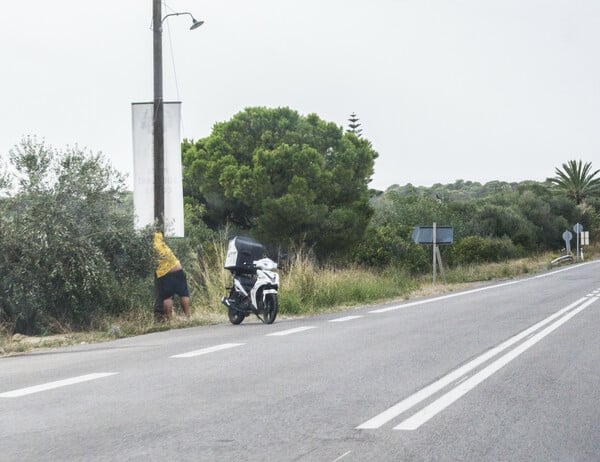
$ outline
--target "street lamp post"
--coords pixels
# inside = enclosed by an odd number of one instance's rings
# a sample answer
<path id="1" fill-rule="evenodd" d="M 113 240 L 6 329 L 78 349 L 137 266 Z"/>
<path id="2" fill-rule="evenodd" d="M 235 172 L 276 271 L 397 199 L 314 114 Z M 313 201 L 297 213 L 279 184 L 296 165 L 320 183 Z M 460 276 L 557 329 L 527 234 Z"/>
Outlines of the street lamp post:
<path id="1" fill-rule="evenodd" d="M 154 173 L 154 219 L 159 228 L 164 231 L 165 196 L 164 173 L 164 123 L 163 90 L 162 47 L 162 24 L 165 19 L 170 16 L 187 15 L 191 17 L 193 22 L 190 30 L 195 29 L 204 23 L 201 21 L 197 21 L 189 12 L 177 13 L 171 13 L 162 18 L 161 5 L 162 0 L 153 0 L 153 85 L 154 89 L 153 112 L 153 151 Z"/>
<path id="2" fill-rule="evenodd" d="M 153 0 L 153 58 L 154 80 L 153 121 L 153 150 L 154 172 L 154 215 L 155 221 L 158 227 L 163 231 L 164 211 L 164 123 L 163 98 L 162 67 L 162 25 L 161 0 Z"/>

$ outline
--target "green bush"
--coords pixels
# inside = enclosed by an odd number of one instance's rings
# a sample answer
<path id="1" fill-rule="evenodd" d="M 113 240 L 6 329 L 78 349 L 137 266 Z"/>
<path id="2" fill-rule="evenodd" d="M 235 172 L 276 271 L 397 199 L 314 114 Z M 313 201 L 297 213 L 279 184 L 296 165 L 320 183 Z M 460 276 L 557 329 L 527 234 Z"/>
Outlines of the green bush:
<path id="1" fill-rule="evenodd" d="M 498 238 L 475 236 L 467 236 L 452 246 L 448 253 L 453 264 L 489 263 L 502 261 L 507 259 L 514 258 L 518 256 L 517 248 L 508 237 Z"/>
<path id="2" fill-rule="evenodd" d="M 14 188 L 0 202 L 0 272 L 3 276 L 0 282 L 0 320 L 13 331 L 26 334 L 34 334 L 89 327 L 100 315 L 121 313 L 135 303 L 130 297 L 140 285 L 148 284 L 154 257 L 149 233 L 134 232 L 133 211 L 125 200 L 125 192 L 123 178 L 108 165 L 100 154 L 92 155 L 76 148 L 58 152 L 28 137 L 10 153 Z"/>
<path id="3" fill-rule="evenodd" d="M 426 248 L 416 244 L 406 236 L 408 232 L 405 228 L 388 225 L 380 226 L 371 225 L 367 230 L 365 236 L 354 251 L 354 262 L 363 266 L 380 269 L 387 268 L 391 266 L 405 270 L 411 274 L 419 274 L 428 271 L 430 263 Z"/>

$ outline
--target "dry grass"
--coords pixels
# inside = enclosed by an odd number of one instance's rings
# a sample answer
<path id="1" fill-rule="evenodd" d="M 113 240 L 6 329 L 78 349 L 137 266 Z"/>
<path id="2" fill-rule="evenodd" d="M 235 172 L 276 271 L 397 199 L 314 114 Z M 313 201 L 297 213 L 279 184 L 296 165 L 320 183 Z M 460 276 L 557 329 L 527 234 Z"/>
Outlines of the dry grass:
<path id="1" fill-rule="evenodd" d="M 298 316 L 335 311 L 354 306 L 401 299 L 407 299 L 435 295 L 465 289 L 478 282 L 511 278 L 542 272 L 549 269 L 549 262 L 558 255 L 548 253 L 529 258 L 491 264 L 462 266 L 446 270 L 446 285 L 438 275 L 438 284 L 433 285 L 431 274 L 414 279 L 396 270 L 376 272 L 359 268 L 338 269 L 331 267 L 319 267 L 308 250 L 298 249 L 284 267 L 280 268 L 281 284 L 280 295 L 281 317 Z M 125 316 L 115 319 L 102 319 L 95 323 L 95 332 L 75 333 L 42 337 L 28 337 L 14 334 L 0 325 L 0 355 L 75 344 L 100 342 L 122 337 L 137 335 L 162 330 L 228 322 L 226 311 L 219 301 L 230 284 L 230 273 L 223 269 L 226 252 L 226 245 L 223 240 L 212 244 L 212 248 L 206 249 L 205 256 L 202 260 L 195 258 L 186 268 L 192 296 L 193 317 L 189 320 L 177 315 L 169 322 L 155 321 L 154 313 L 145 306 L 132 307 Z M 599 258 L 600 248 L 593 247 L 586 249 L 586 260 Z"/>

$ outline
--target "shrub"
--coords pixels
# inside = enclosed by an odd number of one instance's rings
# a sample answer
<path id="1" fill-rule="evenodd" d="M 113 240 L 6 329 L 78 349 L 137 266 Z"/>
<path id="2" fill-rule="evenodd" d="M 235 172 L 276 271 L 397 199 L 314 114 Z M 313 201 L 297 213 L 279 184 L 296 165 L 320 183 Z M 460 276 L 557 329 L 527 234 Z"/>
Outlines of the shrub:
<path id="1" fill-rule="evenodd" d="M 100 154 L 93 155 L 76 148 L 58 152 L 28 137 L 10 153 L 14 183 L 18 187 L 0 201 L 0 272 L 3 276 L 0 282 L 0 320 L 16 332 L 31 334 L 58 331 L 76 327 L 87 327 L 102 313 L 114 314 L 130 308 L 132 302 L 127 297 L 141 284 L 147 284 L 153 257 L 150 233 L 134 232 L 133 211 L 124 203 L 125 192 L 123 178 L 106 163 Z"/>
<path id="2" fill-rule="evenodd" d="M 430 264 L 426 249 L 423 247 L 414 243 L 411 239 L 404 236 L 403 234 L 407 234 L 406 230 L 395 226 L 387 225 L 383 226 L 370 226 L 365 236 L 354 252 L 354 262 L 363 266 L 380 269 L 392 266 L 397 268 L 401 268 L 407 271 L 411 274 L 419 274 L 428 271 Z"/>
<path id="3" fill-rule="evenodd" d="M 516 247 L 508 237 L 498 238 L 475 236 L 467 236 L 451 247 L 448 253 L 451 258 L 451 262 L 455 264 L 468 264 L 473 263 L 496 262 L 516 257 L 517 253 Z"/>

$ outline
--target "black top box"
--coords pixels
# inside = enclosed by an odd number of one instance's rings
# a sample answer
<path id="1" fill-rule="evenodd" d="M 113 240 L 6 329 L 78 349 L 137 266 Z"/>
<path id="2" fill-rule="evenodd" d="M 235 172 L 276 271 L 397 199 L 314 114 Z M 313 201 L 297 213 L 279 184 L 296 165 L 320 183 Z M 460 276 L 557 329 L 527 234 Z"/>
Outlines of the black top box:
<path id="1" fill-rule="evenodd" d="M 250 237 L 236 236 L 229 241 L 227 254 L 224 269 L 235 271 L 248 272 L 255 272 L 254 261 L 261 259 L 263 257 L 264 249 L 262 245 Z"/>

